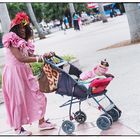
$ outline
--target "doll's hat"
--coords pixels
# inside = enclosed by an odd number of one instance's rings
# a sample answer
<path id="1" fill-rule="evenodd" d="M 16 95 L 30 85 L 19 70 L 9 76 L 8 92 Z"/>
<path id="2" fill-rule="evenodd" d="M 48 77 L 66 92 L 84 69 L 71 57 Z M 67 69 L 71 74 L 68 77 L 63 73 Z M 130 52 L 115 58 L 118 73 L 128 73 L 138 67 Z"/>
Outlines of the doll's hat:
<path id="1" fill-rule="evenodd" d="M 101 65 L 106 66 L 104 67 L 109 67 L 109 63 L 105 60 L 107 59 L 105 59 L 101 61 Z"/>
<path id="2" fill-rule="evenodd" d="M 10 29 L 16 25 L 20 24 L 24 24 L 22 25 L 24 26 L 30 23 L 29 20 L 29 19 L 28 15 L 24 12 L 18 12 L 15 17 L 11 22 Z"/>

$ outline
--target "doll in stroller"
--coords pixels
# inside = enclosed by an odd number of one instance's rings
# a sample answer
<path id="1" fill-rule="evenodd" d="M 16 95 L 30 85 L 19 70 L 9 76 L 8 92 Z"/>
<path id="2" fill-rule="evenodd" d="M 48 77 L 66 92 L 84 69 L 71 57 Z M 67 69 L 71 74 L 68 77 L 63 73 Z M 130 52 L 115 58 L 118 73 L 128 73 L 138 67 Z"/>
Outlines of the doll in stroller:
<path id="1" fill-rule="evenodd" d="M 64 60 L 60 57 L 56 55 L 53 56 L 53 57 L 49 59 L 45 59 L 44 68 L 46 67 L 47 69 L 43 71 L 46 78 L 51 74 L 47 72 L 55 73 L 54 83 L 56 84 L 53 87 L 49 88 L 50 85 L 52 85 L 52 81 L 48 80 L 47 84 L 47 88 L 52 89 L 48 91 L 44 90 L 44 92 L 48 93 L 53 91 L 57 94 L 64 96 L 65 95 L 70 97 L 70 100 L 66 101 L 63 105 L 59 106 L 62 107 L 69 105 L 69 120 L 64 120 L 61 127 L 63 131 L 67 134 L 71 134 L 75 131 L 75 126 L 72 120 L 76 120 L 78 123 L 82 124 L 86 121 L 87 117 L 85 113 L 81 110 L 81 103 L 89 98 L 94 100 L 95 101 L 97 105 L 99 110 L 103 112 L 99 117 L 96 122 L 98 128 L 102 130 L 106 130 L 110 128 L 113 123 L 119 119 L 121 115 L 121 111 L 107 95 L 106 93 L 107 93 L 106 87 L 107 87 L 114 77 L 114 76 L 110 74 L 104 73 L 104 78 L 95 78 L 95 79 L 88 82 L 88 86 L 86 86 L 84 82 L 81 82 L 80 77 L 82 73 L 82 71 L 78 68 L 70 63 Z M 72 105 L 76 103 L 80 104 L 79 105 L 79 110 L 74 113 L 72 113 Z M 105 99 L 109 100 L 109 105 L 105 108 L 100 102 Z M 65 65 L 69 65 L 69 69 L 67 72 L 63 70 L 64 66 Z M 59 61 L 58 63 L 54 62 L 54 58 L 58 59 Z M 99 96 L 103 97 L 99 100 L 95 97 Z M 71 75 L 77 76 L 75 80 Z M 41 81 L 41 79 L 45 79 L 40 76 L 39 81 Z M 52 68 L 48 70 L 48 68 Z M 41 84 L 42 83 L 38 84 L 41 85 Z"/>

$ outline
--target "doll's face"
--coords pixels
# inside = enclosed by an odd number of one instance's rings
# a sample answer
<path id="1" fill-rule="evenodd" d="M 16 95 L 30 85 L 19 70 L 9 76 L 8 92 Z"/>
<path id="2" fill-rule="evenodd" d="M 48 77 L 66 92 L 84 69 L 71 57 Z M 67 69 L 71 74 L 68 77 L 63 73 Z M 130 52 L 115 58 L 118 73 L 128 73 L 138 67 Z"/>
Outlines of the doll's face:
<path id="1" fill-rule="evenodd" d="M 99 65 L 100 69 L 104 70 L 104 69 L 108 68 L 107 67 L 103 65 Z"/>

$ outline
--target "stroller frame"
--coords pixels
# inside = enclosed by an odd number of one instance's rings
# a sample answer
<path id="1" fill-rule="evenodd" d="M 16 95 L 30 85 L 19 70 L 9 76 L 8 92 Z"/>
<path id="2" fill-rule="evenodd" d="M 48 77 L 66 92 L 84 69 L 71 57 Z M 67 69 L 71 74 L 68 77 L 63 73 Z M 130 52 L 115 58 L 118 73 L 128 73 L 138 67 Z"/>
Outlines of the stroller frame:
<path id="1" fill-rule="evenodd" d="M 112 124 L 119 119 L 121 115 L 121 111 L 114 103 L 106 94 L 107 90 L 106 89 L 102 92 L 97 94 L 92 94 L 92 89 L 90 86 L 87 90 L 87 97 L 85 98 L 80 99 L 76 97 L 74 97 L 74 94 L 75 88 L 78 82 L 73 86 L 71 94 L 71 99 L 67 101 L 59 107 L 62 107 L 70 105 L 69 110 L 69 117 L 70 121 L 68 120 L 63 121 L 62 126 L 61 126 L 64 132 L 68 134 L 72 134 L 74 132 L 75 128 L 74 124 L 71 121 L 75 119 L 77 122 L 81 124 L 85 122 L 87 118 L 85 113 L 82 111 L 81 110 L 81 105 L 82 101 L 84 101 L 89 98 L 95 99 L 94 100 L 97 104 L 98 105 L 98 109 L 103 111 L 104 113 L 105 114 L 101 114 L 99 118 L 97 119 L 96 123 L 99 129 L 100 128 L 101 130 L 105 130 L 109 129 Z M 58 70 L 63 71 L 61 68 L 63 68 L 64 64 L 70 64 L 70 63 L 64 60 L 60 57 L 56 55 L 53 56 L 57 58 L 61 61 L 57 64 L 55 64 L 52 59 L 45 59 L 45 62 Z M 108 105 L 106 110 L 100 103 L 104 98 L 107 98 L 110 103 L 109 107 Z M 72 105 L 76 103 L 79 103 L 79 111 L 78 111 L 75 113 L 73 113 L 74 115 L 74 117 L 72 116 Z M 95 98 L 99 96 L 103 96 L 104 97 L 99 100 L 98 100 Z M 76 74 L 75 76 L 77 76 Z"/>

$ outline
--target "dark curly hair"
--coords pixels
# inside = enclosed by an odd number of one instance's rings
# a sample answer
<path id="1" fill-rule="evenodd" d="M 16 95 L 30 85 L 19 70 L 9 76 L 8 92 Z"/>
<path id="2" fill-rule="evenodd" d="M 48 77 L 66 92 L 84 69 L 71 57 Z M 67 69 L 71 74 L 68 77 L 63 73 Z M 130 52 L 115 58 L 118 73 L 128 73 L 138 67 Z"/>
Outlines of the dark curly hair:
<path id="1" fill-rule="evenodd" d="M 32 28 L 28 25 L 26 25 L 25 28 L 25 33 L 26 35 L 25 40 L 28 41 L 28 39 L 32 37 L 33 36 L 33 32 Z M 19 36 L 20 36 L 20 32 L 19 31 L 20 25 L 18 25 L 20 24 L 16 25 L 10 29 L 10 32 L 14 32 L 15 33 Z"/>

